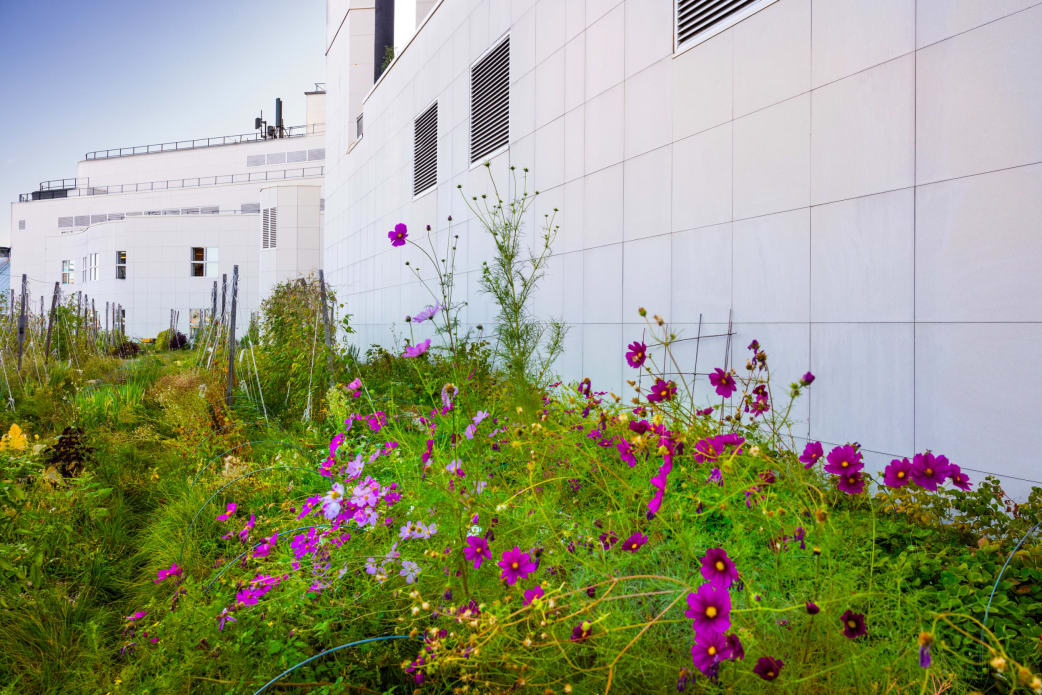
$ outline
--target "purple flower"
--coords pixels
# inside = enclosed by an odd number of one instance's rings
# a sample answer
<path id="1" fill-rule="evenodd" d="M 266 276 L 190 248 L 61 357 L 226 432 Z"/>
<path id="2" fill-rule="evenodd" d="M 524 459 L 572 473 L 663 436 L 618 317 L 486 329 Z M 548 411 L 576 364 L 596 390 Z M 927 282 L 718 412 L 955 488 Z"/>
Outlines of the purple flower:
<path id="1" fill-rule="evenodd" d="M 274 549 L 277 543 L 278 534 L 277 532 L 266 539 L 253 550 L 253 558 L 263 558 L 268 556 L 273 548 Z"/>
<path id="2" fill-rule="evenodd" d="M 784 665 L 782 660 L 771 657 L 760 657 L 756 665 L 753 670 L 759 677 L 766 681 L 772 681 L 776 679 Z"/>
<path id="3" fill-rule="evenodd" d="M 525 591 L 523 595 L 524 597 L 524 605 L 527 606 L 531 604 L 536 598 L 541 598 L 546 594 L 540 585 L 537 585 L 531 589 Z"/>
<path id="4" fill-rule="evenodd" d="M 643 342 L 635 341 L 628 346 L 629 350 L 625 356 L 627 363 L 633 368 L 640 368 L 645 362 L 647 358 L 647 347 Z"/>
<path id="5" fill-rule="evenodd" d="M 651 392 L 647 397 L 648 401 L 655 403 L 671 400 L 677 391 L 676 385 L 672 380 L 668 381 L 658 378 L 652 387 Z"/>
<path id="6" fill-rule="evenodd" d="M 855 613 L 848 609 L 841 617 L 844 636 L 850 639 L 855 639 L 867 634 L 867 628 L 864 615 L 859 613 Z"/>
<path id="7" fill-rule="evenodd" d="M 694 666 L 706 676 L 711 678 L 715 675 L 719 662 L 727 658 L 728 654 L 726 639 L 721 632 L 711 632 L 704 634 L 697 634 L 691 652 Z"/>
<path id="8" fill-rule="evenodd" d="M 240 541 L 245 544 L 248 539 L 251 532 L 255 525 L 255 515 L 251 514 L 249 519 L 244 527 L 237 535 Z"/>
<path id="9" fill-rule="evenodd" d="M 507 585 L 514 585 L 518 579 L 524 579 L 536 570 L 537 565 L 532 560 L 529 554 L 521 551 L 516 545 L 515 547 L 504 552 L 500 560 L 497 564 L 502 570 L 500 578 L 506 581 Z"/>
<path id="10" fill-rule="evenodd" d="M 388 237 L 391 242 L 393 247 L 399 247 L 404 245 L 408 236 L 407 231 L 407 226 L 403 223 L 398 223 L 392 231 L 388 232 Z"/>
<path id="11" fill-rule="evenodd" d="M 434 305 L 427 305 L 427 307 L 416 315 L 412 317 L 412 321 L 416 323 L 421 323 L 432 318 L 444 308 L 436 301 Z"/>
<path id="12" fill-rule="evenodd" d="M 487 539 L 479 536 L 468 536 L 466 540 L 466 546 L 463 551 L 466 561 L 474 563 L 475 570 L 481 567 L 483 560 L 492 558 Z"/>
<path id="13" fill-rule="evenodd" d="M 217 516 L 215 521 L 223 522 L 227 520 L 232 516 L 233 516 L 237 507 L 237 504 L 233 502 L 234 503 L 228 503 L 226 508 L 226 512 Z"/>
<path id="14" fill-rule="evenodd" d="M 851 445 L 838 446 L 829 452 L 827 459 L 828 463 L 824 468 L 825 471 L 836 475 L 843 475 L 861 470 L 864 465 L 861 459 L 861 454 Z"/>
<path id="15" fill-rule="evenodd" d="M 736 660 L 744 660 L 745 654 L 744 648 L 737 634 L 727 634 L 726 641 L 726 645 L 728 652 L 728 658 Z"/>
<path id="16" fill-rule="evenodd" d="M 685 613 L 686 617 L 692 619 L 694 632 L 701 638 L 714 633 L 723 635 L 729 628 L 731 604 L 730 595 L 726 589 L 720 589 L 710 584 L 702 584 L 696 593 L 689 593 L 687 597 L 688 609 Z"/>
<path id="17" fill-rule="evenodd" d="M 323 516 L 328 520 L 335 520 L 340 513 L 344 499 L 344 487 L 340 482 L 332 484 L 332 490 L 322 498 L 322 508 Z"/>
<path id="18" fill-rule="evenodd" d="M 862 493 L 865 488 L 865 479 L 863 475 L 860 471 L 856 471 L 838 476 L 837 483 L 837 489 L 849 494 L 853 495 Z"/>
<path id="19" fill-rule="evenodd" d="M 918 639 L 918 642 L 920 646 L 919 657 L 919 664 L 921 668 L 925 669 L 929 668 L 932 662 L 930 647 L 933 641 L 933 636 L 927 632 L 921 632 Z"/>
<path id="20" fill-rule="evenodd" d="M 129 616 L 125 616 L 125 620 L 130 621 L 134 621 L 144 617 L 149 613 L 146 611 L 138 611 Z"/>
<path id="21" fill-rule="evenodd" d="M 431 339 L 427 339 L 414 346 L 407 346 L 401 357 L 410 358 L 418 357 L 426 353 L 430 346 Z"/>
<path id="22" fill-rule="evenodd" d="M 715 389 L 717 394 L 724 398 L 728 398 L 738 390 L 734 379 L 732 375 L 717 367 L 713 373 L 709 374 L 709 379 L 710 383 Z"/>
<path id="23" fill-rule="evenodd" d="M 806 445 L 802 454 L 798 460 L 803 463 L 806 470 L 810 468 L 824 455 L 823 448 L 820 442 L 808 442 Z"/>
<path id="24" fill-rule="evenodd" d="M 633 553 L 637 552 L 640 548 L 647 543 L 648 538 L 638 531 L 637 531 L 625 540 L 621 546 L 623 550 Z"/>
<path id="25" fill-rule="evenodd" d="M 910 476 L 913 481 L 925 489 L 933 491 L 937 490 L 938 486 L 943 484 L 949 473 L 950 464 L 945 456 L 936 456 L 930 452 L 914 455 Z"/>
<path id="26" fill-rule="evenodd" d="M 735 565 L 722 548 L 710 548 L 701 559 L 701 575 L 713 586 L 720 589 L 728 589 L 734 581 L 738 580 L 738 574 Z"/>
<path id="27" fill-rule="evenodd" d="M 618 540 L 617 534 L 613 531 L 608 531 L 599 535 L 599 539 L 603 550 L 610 550 Z"/>
<path id="28" fill-rule="evenodd" d="M 803 386 L 808 386 L 813 383 L 816 377 L 809 371 L 803 375 L 800 381 Z"/>
<path id="29" fill-rule="evenodd" d="M 966 491 L 970 490 L 972 486 L 966 474 L 962 472 L 960 467 L 954 464 L 949 464 L 949 478 L 956 487 Z"/>
<path id="30" fill-rule="evenodd" d="M 227 608 L 223 608 L 221 612 L 217 617 L 219 624 L 219 631 L 223 631 L 224 627 L 227 622 L 238 622 L 231 614 Z"/>
<path id="31" fill-rule="evenodd" d="M 909 482 L 912 465 L 908 458 L 902 459 L 893 459 L 890 463 L 884 470 L 884 484 L 892 488 L 901 488 Z"/>
<path id="32" fill-rule="evenodd" d="M 157 578 L 153 583 L 160 583 L 168 577 L 182 575 L 183 570 L 174 562 L 170 568 L 158 570 L 157 574 Z"/>
<path id="33" fill-rule="evenodd" d="M 820 612 L 820 608 L 813 602 L 808 601 L 805 605 L 806 611 L 809 615 L 815 615 Z"/>
<path id="34" fill-rule="evenodd" d="M 588 639 L 592 631 L 592 624 L 588 621 L 583 621 L 574 627 L 570 639 L 574 642 L 580 643 Z"/>

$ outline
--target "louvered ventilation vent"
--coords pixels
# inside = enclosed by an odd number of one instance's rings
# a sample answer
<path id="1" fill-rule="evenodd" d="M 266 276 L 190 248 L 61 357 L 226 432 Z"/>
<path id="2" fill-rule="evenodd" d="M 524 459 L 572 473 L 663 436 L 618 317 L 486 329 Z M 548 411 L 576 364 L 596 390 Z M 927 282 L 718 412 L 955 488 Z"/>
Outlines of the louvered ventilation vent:
<path id="1" fill-rule="evenodd" d="M 490 53 L 472 68 L 471 97 L 471 164 L 509 143 L 509 36 Z"/>
<path id="2" fill-rule="evenodd" d="M 678 0 L 676 24 L 677 34 L 677 45 L 679 46 L 700 33 L 760 0 Z"/>
<path id="3" fill-rule="evenodd" d="M 419 116 L 414 123 L 414 196 L 422 193 L 435 185 L 437 180 L 437 135 L 438 113 L 437 102 Z"/>
<path id="4" fill-rule="evenodd" d="M 277 242 L 277 208 L 273 207 L 269 208 L 264 208 L 262 212 L 262 248 L 267 249 L 276 248 Z"/>

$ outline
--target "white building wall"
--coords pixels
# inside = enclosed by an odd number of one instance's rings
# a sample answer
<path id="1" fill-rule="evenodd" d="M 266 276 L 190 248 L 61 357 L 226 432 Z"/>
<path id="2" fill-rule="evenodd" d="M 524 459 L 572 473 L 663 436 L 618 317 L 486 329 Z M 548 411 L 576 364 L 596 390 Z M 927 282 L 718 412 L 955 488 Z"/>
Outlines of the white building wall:
<path id="1" fill-rule="evenodd" d="M 401 220 L 416 238 L 429 222 L 443 245 L 448 234 L 460 234 L 459 281 L 468 305 L 461 318 L 469 327 L 492 320 L 490 302 L 476 291 L 479 267 L 491 251 L 456 191 L 483 192 L 485 169 L 469 167 L 469 65 L 509 32 L 511 45 L 510 148 L 492 161 L 498 176 L 510 165 L 532 168 L 530 187 L 541 191 L 532 218 L 560 207 L 557 255 L 534 303 L 541 313 L 561 316 L 573 326 L 559 368 L 566 378 L 592 377 L 594 385 L 618 391 L 630 373 L 623 360 L 624 344 L 642 335 L 638 306 L 663 315 L 686 337 L 693 337 L 701 316 L 703 333 L 723 333 L 731 313 L 736 334 L 730 362 L 742 366 L 752 337 L 765 345 L 783 384 L 811 369 L 819 379 L 797 408 L 798 434 L 837 443 L 856 439 L 872 452 L 874 465 L 930 447 L 974 473 L 1000 473 L 1010 492 L 1021 496 L 1042 474 L 1030 453 L 1042 445 L 1032 406 L 1042 384 L 1038 370 L 1019 368 L 1042 336 L 1042 234 L 1042 4 L 1034 0 L 778 0 L 693 48 L 674 52 L 669 0 L 446 0 L 440 3 L 364 102 L 365 136 L 353 146 L 343 141 L 344 120 L 355 123 L 342 88 L 351 52 L 342 33 L 328 48 L 330 111 L 325 266 L 355 318 L 359 344 L 390 343 L 389 325 L 429 301 L 402 264 L 413 255 L 390 247 L 385 233 Z M 411 195 L 413 119 L 436 98 L 439 105 L 438 187 L 415 200 Z M 724 340 L 702 342 L 699 371 L 723 365 Z"/>

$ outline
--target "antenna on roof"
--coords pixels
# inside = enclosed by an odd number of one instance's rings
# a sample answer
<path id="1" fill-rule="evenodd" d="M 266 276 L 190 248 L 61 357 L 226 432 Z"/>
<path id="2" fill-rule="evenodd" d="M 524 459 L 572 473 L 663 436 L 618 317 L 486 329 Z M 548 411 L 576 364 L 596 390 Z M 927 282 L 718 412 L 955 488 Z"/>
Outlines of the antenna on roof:
<path id="1" fill-rule="evenodd" d="M 281 138 L 285 136 L 282 113 L 282 102 L 281 98 L 276 98 L 275 103 L 275 126 L 277 134 L 277 137 Z"/>
<path id="2" fill-rule="evenodd" d="M 263 110 L 261 110 L 259 117 L 255 117 L 254 122 L 254 130 L 260 130 L 262 138 L 267 138 L 267 123 L 263 119 Z"/>

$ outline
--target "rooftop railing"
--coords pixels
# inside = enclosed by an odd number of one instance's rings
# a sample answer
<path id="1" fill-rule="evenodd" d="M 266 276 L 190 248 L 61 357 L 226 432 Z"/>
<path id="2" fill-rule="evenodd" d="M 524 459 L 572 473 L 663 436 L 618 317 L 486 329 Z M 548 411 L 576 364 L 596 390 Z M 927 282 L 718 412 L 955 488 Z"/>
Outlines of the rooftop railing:
<path id="1" fill-rule="evenodd" d="M 250 133 L 220 136 L 190 140 L 166 142 L 139 146 L 92 151 L 85 154 L 85 160 L 95 160 L 174 151 L 178 151 L 262 141 L 281 138 L 268 138 L 258 131 Z M 284 128 L 284 137 L 289 138 L 323 133 L 325 128 L 324 122 L 315 124 L 292 126 Z"/>
<path id="2" fill-rule="evenodd" d="M 314 166 L 277 170 L 273 170 L 234 174 L 174 179 L 160 181 L 67 189 L 61 197 L 77 197 L 125 193 L 158 191 L 255 182 L 275 181 L 298 178 L 319 177 L 324 175 L 324 166 Z M 41 199 L 38 191 L 36 197 L 31 193 L 19 194 L 19 202 L 28 202 Z"/>
<path id="3" fill-rule="evenodd" d="M 60 190 L 83 187 L 89 186 L 89 178 L 64 178 L 40 182 L 39 189 L 41 191 Z"/>

